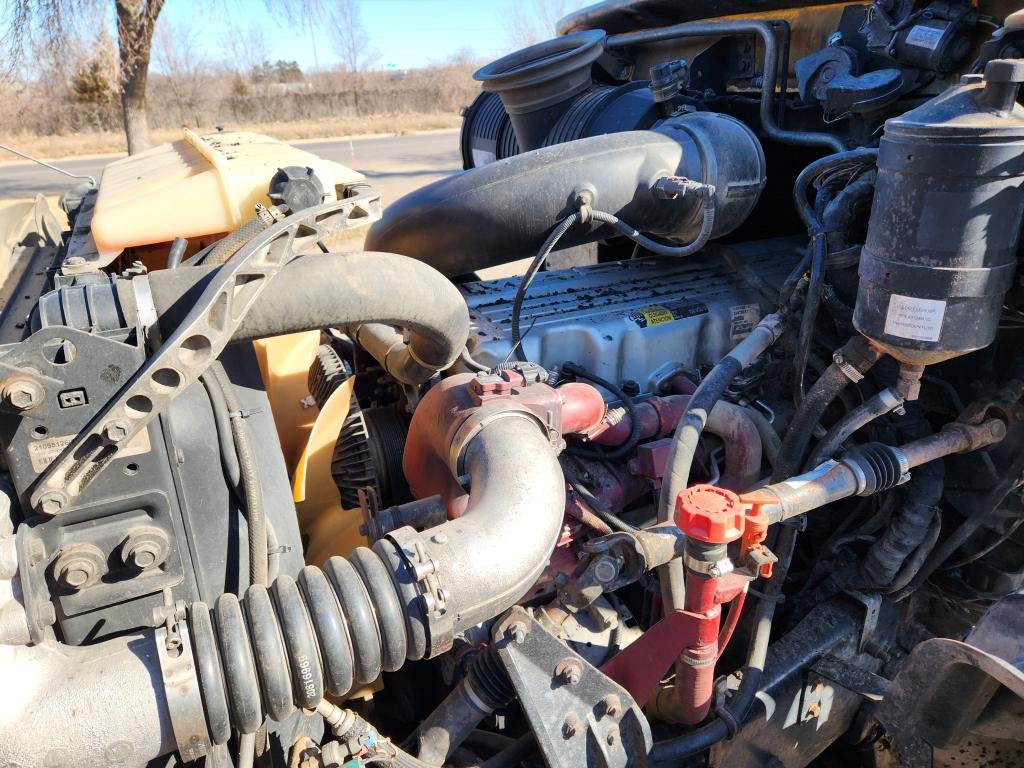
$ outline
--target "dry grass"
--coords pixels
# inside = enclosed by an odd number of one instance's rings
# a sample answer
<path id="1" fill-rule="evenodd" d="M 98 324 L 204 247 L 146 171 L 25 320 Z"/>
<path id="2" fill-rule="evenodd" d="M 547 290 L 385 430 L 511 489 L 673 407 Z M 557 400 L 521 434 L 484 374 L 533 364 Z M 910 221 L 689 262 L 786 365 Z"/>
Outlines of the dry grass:
<path id="1" fill-rule="evenodd" d="M 461 123 L 460 115 L 449 113 L 403 114 L 326 118 L 315 120 L 261 123 L 238 125 L 227 123 L 220 126 L 227 130 L 243 130 L 266 134 L 285 141 L 379 134 L 403 135 L 420 131 L 453 128 Z M 115 132 L 90 132 L 68 135 L 40 136 L 20 134 L 5 137 L 4 142 L 26 153 L 49 160 L 85 155 L 123 153 L 126 149 L 123 134 Z M 150 131 L 154 145 L 181 138 L 181 130 L 158 129 Z M 0 151 L 0 163 L 21 161 L 17 156 Z M 199 130 L 215 130 L 217 126 L 210 125 Z"/>

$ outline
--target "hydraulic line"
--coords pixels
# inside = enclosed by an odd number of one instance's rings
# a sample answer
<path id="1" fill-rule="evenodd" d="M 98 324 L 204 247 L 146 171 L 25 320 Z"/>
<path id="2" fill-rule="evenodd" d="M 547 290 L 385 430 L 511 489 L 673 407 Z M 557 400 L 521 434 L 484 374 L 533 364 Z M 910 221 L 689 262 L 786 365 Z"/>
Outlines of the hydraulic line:
<path id="1" fill-rule="evenodd" d="M 852 381 L 851 375 L 863 375 L 883 354 L 869 344 L 865 338 L 859 335 L 852 338 L 837 354 L 841 362 L 835 361 L 826 369 L 807 393 L 789 424 L 780 452 L 779 463 L 772 475 L 772 480 L 776 482 L 796 474 L 803 464 L 804 456 L 813 431 L 828 407 Z"/>
<path id="2" fill-rule="evenodd" d="M 805 465 L 805 469 L 813 468 L 833 455 L 847 438 L 877 418 L 898 408 L 903 401 L 892 387 L 883 390 L 848 413 L 833 426 L 817 445 Z"/>
<path id="3" fill-rule="evenodd" d="M 786 144 L 806 146 L 823 146 L 838 152 L 846 149 L 841 137 L 826 133 L 780 129 L 775 116 L 775 94 L 780 74 L 778 40 L 773 23 L 769 21 L 747 20 L 732 21 L 709 21 L 686 23 L 653 29 L 614 35 L 608 38 L 606 47 L 610 49 L 644 46 L 660 42 L 693 37 L 721 37 L 753 34 L 760 37 L 764 53 L 759 113 L 762 130 L 768 138 Z M 785 77 L 787 73 L 783 70 L 781 74 Z M 785 99 L 785 89 L 781 96 Z"/>
<path id="4" fill-rule="evenodd" d="M 655 743 L 652 755 L 653 762 L 676 764 L 687 757 L 700 753 L 734 734 L 746 719 L 756 698 L 767 654 L 773 618 L 793 554 L 797 531 L 793 526 L 783 526 L 775 547 L 779 560 L 760 600 L 745 664 L 738 689 L 710 723 L 684 735 Z"/>
<path id="5" fill-rule="evenodd" d="M 827 172 L 848 165 L 877 161 L 878 149 L 858 149 L 850 151 L 840 152 L 820 159 L 807 165 L 796 178 L 793 191 L 794 204 L 810 235 L 810 277 L 798 336 L 797 349 L 794 362 L 794 400 L 798 405 L 802 401 L 804 376 L 823 290 L 828 252 L 827 232 L 821 218 L 810 203 L 807 196 L 807 190 L 813 180 Z"/>
<path id="6" fill-rule="evenodd" d="M 708 414 L 736 376 L 753 362 L 778 339 L 784 326 L 781 316 L 773 314 L 763 318 L 748 336 L 717 364 L 704 379 L 692 396 L 687 411 L 677 426 L 670 448 L 658 505 L 658 522 L 671 522 L 677 495 L 686 488 L 698 441 L 706 423 Z M 674 560 L 659 569 L 663 601 L 667 610 L 682 607 L 685 591 L 682 565 L 679 560 Z"/>
<path id="7" fill-rule="evenodd" d="M 1019 483 L 1024 472 L 1024 451 L 1019 451 L 997 485 L 992 488 L 963 522 L 940 544 L 931 552 L 921 569 L 907 586 L 894 595 L 893 599 L 899 601 L 904 599 L 919 588 L 943 563 L 959 549 L 998 508 L 1005 498 Z"/>

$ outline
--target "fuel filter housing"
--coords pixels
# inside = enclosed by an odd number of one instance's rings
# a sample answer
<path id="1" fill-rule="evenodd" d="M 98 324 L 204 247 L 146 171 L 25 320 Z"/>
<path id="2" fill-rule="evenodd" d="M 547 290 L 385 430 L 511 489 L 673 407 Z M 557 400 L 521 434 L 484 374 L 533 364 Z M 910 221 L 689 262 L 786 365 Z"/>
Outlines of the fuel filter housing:
<path id="1" fill-rule="evenodd" d="M 879 149 L 877 181 L 867 237 L 860 261 L 860 280 L 854 316 L 856 329 L 904 364 L 928 365 L 984 347 L 994 341 L 1005 293 L 1013 282 L 1021 221 L 1024 214 L 1024 108 L 1015 101 L 1024 75 L 1024 60 L 994 60 L 987 65 L 984 75 L 966 75 L 958 86 L 901 116 L 887 121 Z"/>

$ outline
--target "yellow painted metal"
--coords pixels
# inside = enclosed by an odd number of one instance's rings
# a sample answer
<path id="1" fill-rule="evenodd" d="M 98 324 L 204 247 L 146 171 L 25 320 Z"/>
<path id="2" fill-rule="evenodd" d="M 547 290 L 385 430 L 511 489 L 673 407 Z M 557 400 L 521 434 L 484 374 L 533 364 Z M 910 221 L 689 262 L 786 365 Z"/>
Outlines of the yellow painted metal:
<path id="1" fill-rule="evenodd" d="M 365 546 L 368 540 L 358 531 L 363 521 L 361 510 L 342 510 L 340 496 L 331 472 L 331 464 L 338 435 L 348 413 L 352 394 L 353 380 L 349 379 L 330 396 L 316 419 L 293 477 L 293 494 L 301 528 L 306 538 L 306 561 L 318 564 L 335 555 L 345 555 L 358 546 Z"/>
<path id="2" fill-rule="evenodd" d="M 320 331 L 309 331 L 254 341 L 254 345 L 288 471 L 292 475 L 303 451 L 310 431 L 317 416 L 317 410 L 309 395 L 307 380 L 309 369 L 315 358 L 320 341 Z"/>

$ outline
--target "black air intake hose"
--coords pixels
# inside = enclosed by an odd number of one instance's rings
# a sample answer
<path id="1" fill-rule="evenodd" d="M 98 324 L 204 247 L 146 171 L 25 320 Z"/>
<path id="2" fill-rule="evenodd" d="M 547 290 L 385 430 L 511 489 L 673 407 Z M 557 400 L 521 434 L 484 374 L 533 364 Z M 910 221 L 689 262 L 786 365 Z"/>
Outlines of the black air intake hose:
<path id="1" fill-rule="evenodd" d="M 724 236 L 740 225 L 754 208 L 765 182 L 765 160 L 759 143 L 749 128 L 729 116 L 706 112 L 675 117 L 655 130 L 631 131 L 592 137 L 546 147 L 477 168 L 430 184 L 392 203 L 367 234 L 366 248 L 402 253 L 429 264 L 448 275 L 464 274 L 535 254 L 554 225 L 576 209 L 575 200 L 580 193 L 589 192 L 593 209 L 610 212 L 639 231 L 680 243 L 693 242 L 702 226 L 704 207 L 700 196 L 662 194 L 657 182 L 667 176 L 681 176 L 716 187 L 715 237 Z M 614 236 L 614 230 L 598 221 L 575 227 L 558 244 L 567 247 Z"/>
<path id="2" fill-rule="evenodd" d="M 359 324 L 369 327 L 403 326 L 412 330 L 408 345 L 393 343 L 380 353 L 387 358 L 381 361 L 391 373 L 412 372 L 427 378 L 436 371 L 448 368 L 463 351 L 469 331 L 468 309 L 458 289 L 433 269 L 406 257 L 390 253 L 355 252 L 304 255 L 286 264 L 275 279 L 275 289 L 261 293 L 231 340 L 237 342 L 325 327 L 344 328 Z M 150 287 L 165 338 L 184 319 L 214 274 L 217 267 L 197 267 L 155 272 L 149 275 Z M 134 316 L 134 296 L 129 281 L 119 281 L 119 298 L 127 316 Z"/>
<path id="3" fill-rule="evenodd" d="M 396 553 L 389 557 L 390 542 L 380 541 L 371 549 L 359 547 L 347 558 L 333 557 L 321 569 L 308 565 L 296 580 L 283 574 L 268 587 L 250 585 L 242 601 L 231 594 L 220 595 L 212 610 L 204 602 L 190 605 L 189 626 L 208 726 L 214 744 L 226 743 L 233 727 L 242 733 L 254 733 L 261 725 L 264 712 L 276 721 L 286 718 L 296 706 L 313 710 L 325 694 L 344 697 L 355 685 L 372 682 L 384 671 L 395 671 L 408 659 L 422 659 L 427 649 L 410 641 L 406 617 L 417 615 L 418 605 L 404 605 L 392 578 Z"/>

